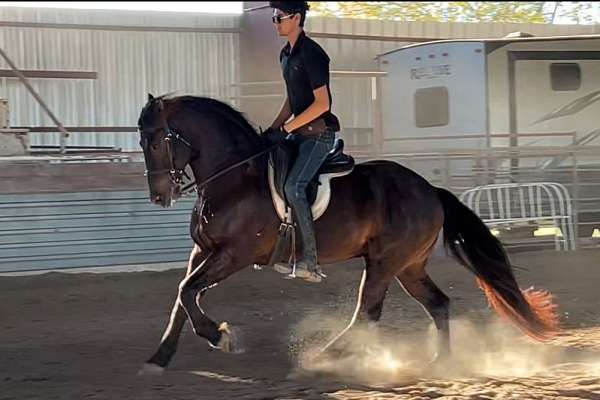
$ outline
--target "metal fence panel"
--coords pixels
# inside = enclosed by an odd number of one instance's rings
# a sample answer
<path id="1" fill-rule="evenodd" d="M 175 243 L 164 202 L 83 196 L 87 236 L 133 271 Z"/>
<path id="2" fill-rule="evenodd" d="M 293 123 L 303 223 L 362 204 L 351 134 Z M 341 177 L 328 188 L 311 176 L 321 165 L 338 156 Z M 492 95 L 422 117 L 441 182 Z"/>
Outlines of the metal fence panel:
<path id="1" fill-rule="evenodd" d="M 239 81 L 238 64 L 239 41 L 238 32 L 239 16 L 205 15 L 181 15 L 169 13 L 155 13 L 91 10 L 53 10 L 0 7 L 0 22 L 8 25 L 0 28 L 0 45 L 20 69 L 54 71 L 92 71 L 97 73 L 97 79 L 30 79 L 31 84 L 65 126 L 136 126 L 139 113 L 146 100 L 146 93 L 161 94 L 177 91 L 181 94 L 190 94 L 226 100 L 233 95 L 232 83 Z M 50 119 L 20 81 L 15 78 L 0 78 L 0 96 L 10 100 L 10 126 L 55 126 Z M 133 133 L 103 133 L 92 132 L 72 134 L 67 140 L 67 146 L 116 146 L 126 151 L 139 150 L 137 134 Z M 59 133 L 31 133 L 31 145 L 55 145 L 59 143 Z M 0 69 L 9 69 L 4 60 L 0 60 Z M 205 29 L 226 29 L 222 32 L 206 32 Z M 21 26 L 10 26 L 16 23 L 26 24 Z"/>
<path id="2" fill-rule="evenodd" d="M 66 268 L 181 261 L 187 260 L 193 243 L 189 236 L 189 221 L 195 198 L 183 198 L 173 208 L 165 209 L 149 203 L 147 191 L 93 192 L 26 195 L 0 195 L 0 272 Z"/>

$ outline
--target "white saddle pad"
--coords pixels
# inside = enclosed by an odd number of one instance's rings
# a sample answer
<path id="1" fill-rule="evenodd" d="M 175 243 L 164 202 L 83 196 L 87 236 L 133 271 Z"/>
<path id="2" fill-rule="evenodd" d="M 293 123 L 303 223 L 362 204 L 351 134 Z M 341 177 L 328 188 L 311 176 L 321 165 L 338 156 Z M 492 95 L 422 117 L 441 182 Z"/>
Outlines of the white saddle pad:
<path id="1" fill-rule="evenodd" d="M 312 206 L 312 210 L 313 220 L 316 220 L 323 215 L 327 208 L 331 197 L 331 193 L 330 180 L 334 178 L 347 175 L 351 173 L 353 169 L 346 171 L 337 173 L 321 174 L 319 177 L 319 183 L 316 198 Z M 281 221 L 285 221 L 286 215 L 286 205 L 283 199 L 278 193 L 275 187 L 274 178 L 274 170 L 270 161 L 268 167 L 268 173 L 269 185 L 274 206 Z"/>

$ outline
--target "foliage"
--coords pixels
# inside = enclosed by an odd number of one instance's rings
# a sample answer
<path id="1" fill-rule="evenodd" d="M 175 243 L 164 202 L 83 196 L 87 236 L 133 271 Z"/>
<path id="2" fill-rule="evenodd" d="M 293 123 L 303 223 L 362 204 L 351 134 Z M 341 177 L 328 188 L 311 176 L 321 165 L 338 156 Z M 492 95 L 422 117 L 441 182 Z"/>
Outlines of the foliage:
<path id="1" fill-rule="evenodd" d="M 404 21 L 470 22 L 552 23 L 559 21 L 571 23 L 600 23 L 600 4 L 595 2 L 519 2 L 477 1 L 473 2 L 465 1 L 443 2 L 390 2 L 369 1 L 365 2 L 310 2 L 311 15 L 343 17 L 343 18 L 386 19 Z"/>

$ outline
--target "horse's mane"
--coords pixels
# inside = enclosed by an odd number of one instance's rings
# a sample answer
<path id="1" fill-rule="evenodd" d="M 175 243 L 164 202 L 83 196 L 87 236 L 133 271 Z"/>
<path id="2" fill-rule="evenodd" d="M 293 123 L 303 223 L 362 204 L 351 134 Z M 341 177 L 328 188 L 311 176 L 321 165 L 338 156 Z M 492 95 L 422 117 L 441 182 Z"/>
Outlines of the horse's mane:
<path id="1" fill-rule="evenodd" d="M 229 129 L 228 132 L 231 135 L 243 134 L 252 144 L 260 145 L 259 136 L 257 132 L 244 115 L 244 114 L 228 104 L 213 98 L 186 95 L 185 96 L 172 97 L 168 94 L 155 98 L 163 100 L 166 103 L 177 103 L 183 106 L 188 107 L 203 113 L 210 112 L 215 113 L 237 126 L 235 129 Z"/>
<path id="2" fill-rule="evenodd" d="M 265 144 L 257 132 L 242 113 L 231 106 L 221 101 L 211 98 L 187 95 L 183 96 L 171 96 L 172 93 L 159 96 L 155 98 L 147 104 L 148 108 L 160 101 L 172 106 L 190 109 L 202 114 L 215 115 L 221 120 L 227 122 L 220 132 L 230 138 L 234 151 L 238 151 L 244 156 L 249 156 L 259 149 L 264 149 Z M 266 174 L 268 155 L 266 153 L 251 162 L 256 166 L 256 170 Z M 255 149 L 249 149 L 248 144 L 255 146 Z"/>

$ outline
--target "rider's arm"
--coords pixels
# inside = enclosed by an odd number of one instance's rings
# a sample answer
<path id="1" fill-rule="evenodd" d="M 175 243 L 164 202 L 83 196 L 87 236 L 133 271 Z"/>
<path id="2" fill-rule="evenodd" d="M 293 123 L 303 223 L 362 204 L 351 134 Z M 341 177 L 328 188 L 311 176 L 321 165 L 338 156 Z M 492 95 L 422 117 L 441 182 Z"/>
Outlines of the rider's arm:
<path id="1" fill-rule="evenodd" d="M 277 116 L 273 123 L 271 124 L 271 128 L 275 129 L 281 127 L 292 115 L 291 107 L 289 101 L 288 97 L 286 95 L 285 99 Z"/>
<path id="2" fill-rule="evenodd" d="M 313 121 L 329 110 L 331 103 L 327 86 L 329 82 L 329 64 L 330 60 L 326 53 L 319 46 L 309 45 L 303 47 L 301 53 L 304 68 L 308 77 L 314 97 L 313 103 L 303 112 L 298 115 L 288 123 L 284 125 L 284 129 L 288 132 L 292 132 L 306 124 Z"/>
<path id="3" fill-rule="evenodd" d="M 288 132 L 292 132 L 306 124 L 311 122 L 329 110 L 330 106 L 330 101 L 327 87 L 324 85 L 312 91 L 316 100 L 303 112 L 283 127 Z"/>

